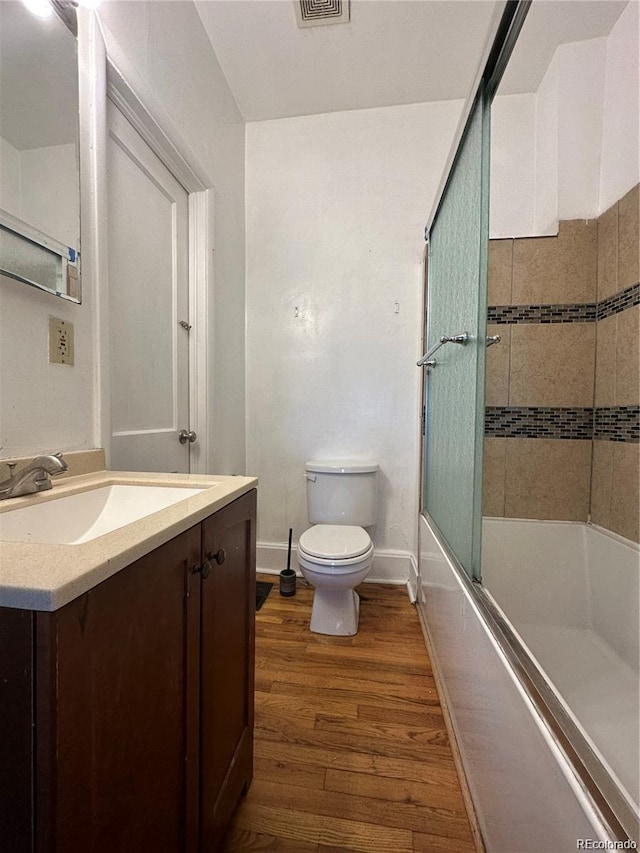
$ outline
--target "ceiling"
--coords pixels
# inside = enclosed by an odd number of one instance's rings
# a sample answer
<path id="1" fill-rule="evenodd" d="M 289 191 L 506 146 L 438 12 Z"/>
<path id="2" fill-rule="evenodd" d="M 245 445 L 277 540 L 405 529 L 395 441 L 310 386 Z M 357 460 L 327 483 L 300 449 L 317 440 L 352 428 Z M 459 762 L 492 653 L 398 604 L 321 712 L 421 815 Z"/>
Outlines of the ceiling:
<path id="1" fill-rule="evenodd" d="M 196 0 L 196 7 L 244 119 L 254 121 L 347 110 L 466 98 L 485 49 L 493 14 L 503 4 L 492 0 L 351 0 L 351 23 L 298 29 L 293 0 Z M 584 40 L 608 34 L 628 0 L 534 0 L 501 93 L 535 91 L 559 43 Z"/>
<path id="2" fill-rule="evenodd" d="M 203 0 L 195 4 L 244 119 L 251 121 L 466 97 L 481 59 L 495 4 L 492 0 L 457 0 L 453 2 L 423 2 L 419 0 L 351 0 L 351 23 L 298 29 L 292 0 Z"/>

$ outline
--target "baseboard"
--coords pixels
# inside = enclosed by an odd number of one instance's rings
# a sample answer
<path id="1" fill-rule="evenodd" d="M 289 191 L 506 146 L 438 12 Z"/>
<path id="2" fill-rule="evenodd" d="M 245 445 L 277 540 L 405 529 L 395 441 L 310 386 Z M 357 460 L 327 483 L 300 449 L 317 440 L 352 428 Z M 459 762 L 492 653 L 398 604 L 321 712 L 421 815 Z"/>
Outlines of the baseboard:
<path id="1" fill-rule="evenodd" d="M 406 585 L 415 571 L 414 567 L 415 561 L 411 554 L 405 552 L 383 551 L 375 551 L 371 572 L 367 577 L 367 582 Z M 277 574 L 287 567 L 287 545 L 278 543 L 257 543 L 257 572 L 268 574 Z M 300 578 L 301 574 L 297 562 L 297 552 L 295 546 L 292 551 L 291 567 Z M 409 589 L 410 598 L 412 593 Z"/>

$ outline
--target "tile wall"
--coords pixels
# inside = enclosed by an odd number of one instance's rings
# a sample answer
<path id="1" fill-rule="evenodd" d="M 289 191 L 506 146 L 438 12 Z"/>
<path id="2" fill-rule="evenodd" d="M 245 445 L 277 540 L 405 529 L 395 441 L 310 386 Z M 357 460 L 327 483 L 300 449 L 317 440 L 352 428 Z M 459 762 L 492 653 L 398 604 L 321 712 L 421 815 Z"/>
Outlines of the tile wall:
<path id="1" fill-rule="evenodd" d="M 490 240 L 488 335 L 500 334 L 502 341 L 487 352 L 484 499 L 484 515 L 493 516 L 584 521 L 589 520 L 633 540 L 639 541 L 638 481 L 640 388 L 638 343 L 640 327 L 639 240 L 639 196 L 638 185 L 596 220 L 561 221 L 557 237 Z"/>

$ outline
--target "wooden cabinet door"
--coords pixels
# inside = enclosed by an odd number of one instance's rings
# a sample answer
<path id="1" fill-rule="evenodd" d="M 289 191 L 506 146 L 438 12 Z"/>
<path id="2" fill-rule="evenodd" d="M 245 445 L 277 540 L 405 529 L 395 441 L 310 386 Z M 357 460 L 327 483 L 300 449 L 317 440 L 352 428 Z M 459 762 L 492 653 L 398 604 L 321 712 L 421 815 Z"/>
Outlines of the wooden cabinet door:
<path id="1" fill-rule="evenodd" d="M 34 723 L 33 658 L 34 617 L 31 611 L 1 607 L 0 613 L 0 849 L 5 853 L 32 853 L 33 788 L 33 727 Z"/>
<path id="2" fill-rule="evenodd" d="M 211 563 L 211 573 L 202 581 L 201 670 L 201 850 L 211 853 L 217 849 L 237 802 L 250 783 L 253 764 L 253 717 L 255 588 L 255 534 L 256 492 L 252 491 L 225 507 L 203 523 L 203 555 Z"/>
<path id="3" fill-rule="evenodd" d="M 196 850 L 198 829 L 198 712 L 200 576 L 192 570 L 200 564 L 200 525 L 165 544 L 55 613 L 36 613 L 37 746 L 36 835 L 38 853 L 173 853 Z"/>

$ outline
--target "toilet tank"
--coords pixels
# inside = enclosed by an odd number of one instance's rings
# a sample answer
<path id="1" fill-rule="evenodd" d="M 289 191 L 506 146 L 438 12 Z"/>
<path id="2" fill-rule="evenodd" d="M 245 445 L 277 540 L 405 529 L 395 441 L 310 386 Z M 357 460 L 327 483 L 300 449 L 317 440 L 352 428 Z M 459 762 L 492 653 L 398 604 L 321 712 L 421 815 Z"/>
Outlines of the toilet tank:
<path id="1" fill-rule="evenodd" d="M 343 460 L 329 460 L 327 461 L 308 461 L 306 465 L 308 519 L 313 524 L 337 524 L 367 527 L 374 525 L 377 519 L 377 484 L 378 464 L 374 462 Z"/>

